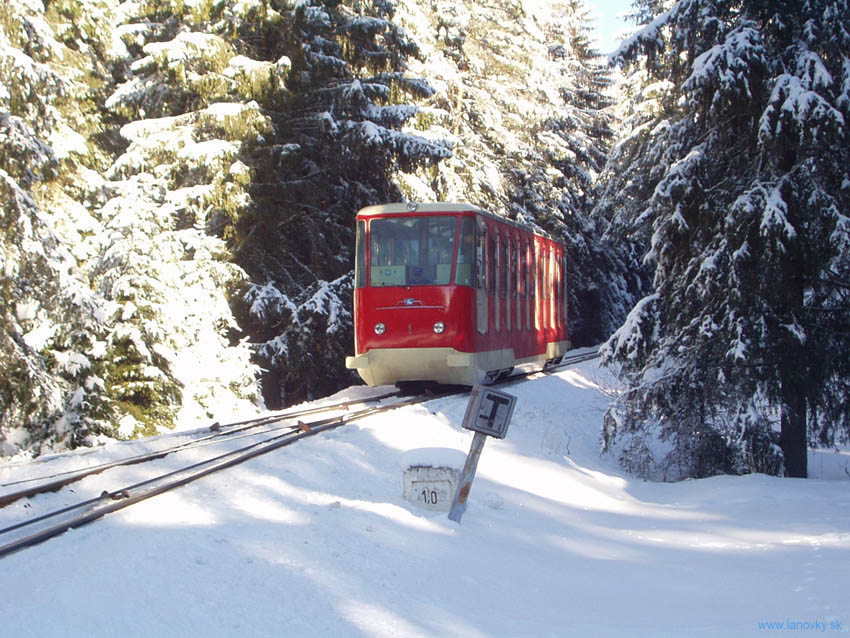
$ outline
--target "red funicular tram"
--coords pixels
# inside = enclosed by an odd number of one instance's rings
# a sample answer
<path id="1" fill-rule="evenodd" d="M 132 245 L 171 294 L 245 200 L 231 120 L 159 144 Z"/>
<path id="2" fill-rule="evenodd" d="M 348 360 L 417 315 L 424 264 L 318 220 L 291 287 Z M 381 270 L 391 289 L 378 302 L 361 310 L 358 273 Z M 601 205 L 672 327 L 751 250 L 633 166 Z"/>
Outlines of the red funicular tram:
<path id="1" fill-rule="evenodd" d="M 566 258 L 564 245 L 549 236 L 470 205 L 447 203 L 409 203 L 366 207 L 358 213 L 354 300 L 355 324 L 355 356 L 346 358 L 346 367 L 357 370 L 366 383 L 373 386 L 410 382 L 429 382 L 470 385 L 490 382 L 502 376 L 559 362 L 569 348 L 566 324 Z"/>

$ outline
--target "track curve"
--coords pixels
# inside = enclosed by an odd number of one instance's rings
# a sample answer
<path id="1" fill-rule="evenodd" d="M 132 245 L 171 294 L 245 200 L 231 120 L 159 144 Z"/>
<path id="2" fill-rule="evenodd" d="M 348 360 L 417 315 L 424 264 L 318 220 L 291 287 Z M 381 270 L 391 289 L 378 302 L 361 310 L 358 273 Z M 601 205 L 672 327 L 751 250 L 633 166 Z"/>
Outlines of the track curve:
<path id="1" fill-rule="evenodd" d="M 43 480 L 37 485 L 0 496 L 0 507 L 41 493 L 55 491 L 72 483 L 115 467 L 142 463 L 185 450 L 201 447 L 224 440 L 230 441 L 247 436 L 264 436 L 261 440 L 135 484 L 102 493 L 97 497 L 58 509 L 0 529 L 0 558 L 144 500 L 293 443 L 301 439 L 340 427 L 352 421 L 383 412 L 436 399 L 468 392 L 468 388 L 454 388 L 441 392 L 435 392 L 402 399 L 396 391 L 365 399 L 353 400 L 327 406 L 291 411 L 223 425 L 215 424 L 210 428 L 213 432 L 198 439 L 165 449 L 125 458 L 76 471 L 65 472 L 26 481 Z M 557 365 L 546 369 L 542 373 L 552 373 L 561 368 L 599 357 L 598 350 L 565 358 Z M 349 410 L 344 414 L 307 422 L 300 417 L 336 410 Z M 492 385 L 510 384 L 542 372 L 536 371 L 507 378 Z M 357 404 L 380 402 L 394 397 L 400 400 L 384 405 L 375 405 L 352 411 L 350 407 Z M 249 430 L 282 423 L 282 425 L 249 434 Z M 9 486 L 24 482 L 20 481 L 3 484 Z"/>

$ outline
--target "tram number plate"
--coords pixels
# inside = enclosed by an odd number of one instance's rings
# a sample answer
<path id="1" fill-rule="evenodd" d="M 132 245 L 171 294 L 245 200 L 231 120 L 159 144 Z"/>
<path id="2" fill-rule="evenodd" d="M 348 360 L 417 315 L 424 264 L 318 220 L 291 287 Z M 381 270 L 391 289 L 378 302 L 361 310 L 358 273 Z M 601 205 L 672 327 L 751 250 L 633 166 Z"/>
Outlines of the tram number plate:
<path id="1" fill-rule="evenodd" d="M 440 511 L 447 511 L 450 509 L 453 496 L 452 491 L 452 485 L 450 481 L 413 481 L 411 488 L 411 494 L 416 504 L 428 509 Z"/>

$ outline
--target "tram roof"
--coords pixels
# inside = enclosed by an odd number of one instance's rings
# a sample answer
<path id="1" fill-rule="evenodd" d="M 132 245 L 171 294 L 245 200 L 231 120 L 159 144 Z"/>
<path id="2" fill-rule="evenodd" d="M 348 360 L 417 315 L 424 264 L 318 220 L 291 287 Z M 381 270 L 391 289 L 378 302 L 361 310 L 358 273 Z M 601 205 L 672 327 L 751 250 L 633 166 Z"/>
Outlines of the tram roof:
<path id="1" fill-rule="evenodd" d="M 527 231 L 539 236 L 561 242 L 549 233 L 538 228 L 535 228 L 528 224 L 520 223 L 510 219 L 469 204 L 446 202 L 403 202 L 401 203 L 389 203 L 364 207 L 358 212 L 358 216 L 374 216 L 387 214 L 392 215 L 414 215 L 426 213 L 455 213 L 473 212 Z"/>

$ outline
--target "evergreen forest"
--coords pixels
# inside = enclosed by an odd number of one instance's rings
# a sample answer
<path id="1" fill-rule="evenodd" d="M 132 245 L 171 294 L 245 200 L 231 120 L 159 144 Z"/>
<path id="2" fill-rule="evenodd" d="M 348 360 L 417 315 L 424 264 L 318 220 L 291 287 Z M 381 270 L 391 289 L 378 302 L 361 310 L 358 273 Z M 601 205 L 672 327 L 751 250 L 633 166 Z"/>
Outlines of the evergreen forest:
<path id="1" fill-rule="evenodd" d="M 325 396 L 359 381 L 343 364 L 353 348 L 352 312 L 354 216 L 362 206 L 395 201 L 459 201 L 541 228 L 563 240 L 569 252 L 569 325 L 574 346 L 602 345 L 603 360 L 623 384 L 601 426 L 601 446 L 632 472 L 655 481 L 754 472 L 805 477 L 807 447 L 847 444 L 850 424 L 850 8 L 848 0 L 633 0 L 633 30 L 610 59 L 600 55 L 592 38 L 593 8 L 581 0 L 94 0 L 4 0 L 0 13 L 0 453 L 30 455 L 192 427 L 262 408 L 274 409 Z"/>

